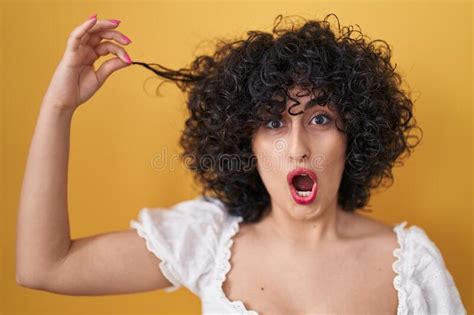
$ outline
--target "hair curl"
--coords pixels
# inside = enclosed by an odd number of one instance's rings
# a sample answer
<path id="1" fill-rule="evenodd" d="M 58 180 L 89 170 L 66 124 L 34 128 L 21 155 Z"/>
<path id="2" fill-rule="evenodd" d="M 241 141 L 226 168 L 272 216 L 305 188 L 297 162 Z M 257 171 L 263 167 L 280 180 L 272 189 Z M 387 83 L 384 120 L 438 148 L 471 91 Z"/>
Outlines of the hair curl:
<path id="1" fill-rule="evenodd" d="M 371 190 L 382 185 L 387 178 L 390 186 L 393 182 L 392 167 L 403 165 L 402 155 L 405 151 L 409 155 L 422 138 L 408 134 L 414 127 L 419 129 L 412 114 L 412 100 L 401 87 L 401 77 L 390 64 L 391 50 L 385 40 L 371 40 L 359 30 L 350 25 L 341 29 L 337 15 L 330 13 L 321 21 L 304 19 L 304 25 L 293 24 L 286 28 L 280 26 L 282 15 L 277 16 L 271 33 L 260 31 L 247 31 L 247 39 L 229 40 L 218 40 L 213 55 L 198 55 L 188 68 L 173 70 L 157 64 L 132 62 L 145 67 L 161 77 L 173 82 L 184 92 L 188 92 L 187 105 L 189 114 L 179 143 L 184 150 L 180 157 L 194 172 L 194 179 L 202 183 L 202 193 L 206 198 L 210 191 L 226 205 L 231 215 L 242 216 L 245 222 L 257 222 L 270 204 L 270 197 L 255 167 L 256 159 L 251 147 L 252 135 L 261 124 L 271 119 L 280 118 L 286 107 L 289 89 L 296 85 L 309 89 L 323 92 L 318 99 L 320 104 L 334 104 L 344 126 L 340 131 L 347 134 L 347 142 L 345 166 L 338 193 L 338 202 L 344 210 L 349 212 L 364 208 L 370 199 Z M 338 38 L 326 20 L 332 15 L 336 17 L 338 24 Z M 236 160 L 222 157 L 239 157 L 237 162 L 250 167 L 243 170 L 235 167 Z M 407 142 L 412 136 L 418 141 L 414 145 Z M 219 157 L 219 168 L 211 164 Z M 376 46 L 377 41 L 386 45 Z M 352 39 L 351 34 L 359 34 Z"/>

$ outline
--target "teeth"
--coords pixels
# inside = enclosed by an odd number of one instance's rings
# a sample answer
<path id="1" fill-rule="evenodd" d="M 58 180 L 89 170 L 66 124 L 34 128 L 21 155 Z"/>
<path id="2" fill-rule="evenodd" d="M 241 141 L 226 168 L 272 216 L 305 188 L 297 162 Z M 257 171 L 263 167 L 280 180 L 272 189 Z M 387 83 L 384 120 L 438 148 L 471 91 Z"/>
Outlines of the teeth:
<path id="1" fill-rule="evenodd" d="M 297 195 L 304 197 L 308 197 L 311 193 L 311 191 L 300 191 L 296 190 Z"/>

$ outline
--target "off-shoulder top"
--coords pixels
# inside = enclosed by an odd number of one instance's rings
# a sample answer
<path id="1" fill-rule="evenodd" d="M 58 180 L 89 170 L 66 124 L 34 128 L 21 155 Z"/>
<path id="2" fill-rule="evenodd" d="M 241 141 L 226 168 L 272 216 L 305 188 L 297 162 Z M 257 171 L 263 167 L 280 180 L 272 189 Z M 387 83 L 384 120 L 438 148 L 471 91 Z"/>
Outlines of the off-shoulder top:
<path id="1" fill-rule="evenodd" d="M 167 292 L 173 292 L 181 287 L 185 287 L 200 298 L 202 307 L 202 314 L 207 315 L 239 314 L 258 315 L 257 311 L 247 309 L 242 301 L 230 301 L 223 291 L 222 286 L 231 267 L 230 262 L 232 238 L 238 231 L 242 217 L 229 215 L 222 201 L 216 198 L 199 196 L 193 199 L 180 202 L 168 208 L 142 208 L 139 212 L 137 220 L 131 220 L 130 224 L 144 240 L 147 249 L 160 259 L 159 269 L 173 285 L 163 290 Z M 466 311 L 451 274 L 447 269 L 440 251 L 422 228 L 415 225 L 407 227 L 407 221 L 403 221 L 393 226 L 393 230 L 396 234 L 399 246 L 393 250 L 394 261 L 392 267 L 395 273 L 393 284 L 398 294 L 397 315 L 414 314 L 444 314 L 466 315 Z"/>

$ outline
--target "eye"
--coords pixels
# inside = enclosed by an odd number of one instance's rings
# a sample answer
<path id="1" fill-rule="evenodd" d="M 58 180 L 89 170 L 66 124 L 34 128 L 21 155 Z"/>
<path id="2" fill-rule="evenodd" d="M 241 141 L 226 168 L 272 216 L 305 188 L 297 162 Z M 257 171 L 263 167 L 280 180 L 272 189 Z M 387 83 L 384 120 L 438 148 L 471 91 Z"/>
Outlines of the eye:
<path id="1" fill-rule="evenodd" d="M 317 123 L 315 124 L 321 125 L 325 125 L 331 122 L 332 120 L 332 119 L 329 115 L 325 114 L 317 114 L 319 115 L 315 115 L 311 120 L 312 122 L 316 118 Z M 327 121 L 325 124 L 324 121 L 324 117 Z"/>
<path id="2" fill-rule="evenodd" d="M 270 129 L 278 129 L 280 127 L 281 123 L 281 121 L 279 120 L 271 120 L 267 122 L 266 127 Z"/>

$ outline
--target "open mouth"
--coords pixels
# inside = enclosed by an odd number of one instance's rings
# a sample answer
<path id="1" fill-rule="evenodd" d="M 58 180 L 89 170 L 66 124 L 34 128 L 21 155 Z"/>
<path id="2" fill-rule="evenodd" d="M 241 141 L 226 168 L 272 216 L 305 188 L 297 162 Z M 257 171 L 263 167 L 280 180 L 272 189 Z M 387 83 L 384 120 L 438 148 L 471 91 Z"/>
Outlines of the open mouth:
<path id="1" fill-rule="evenodd" d="M 303 204 L 307 204 L 312 202 L 315 198 L 317 194 L 317 189 L 318 187 L 316 174 L 312 171 L 308 169 L 304 168 L 297 168 L 289 173 L 287 177 L 288 183 L 290 187 L 291 194 L 296 203 Z"/>
<path id="2" fill-rule="evenodd" d="M 292 183 L 296 190 L 296 193 L 300 196 L 306 197 L 309 196 L 312 190 L 315 183 L 308 174 L 302 174 L 300 175 L 293 176 Z"/>

